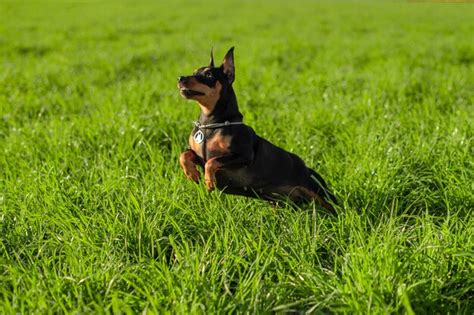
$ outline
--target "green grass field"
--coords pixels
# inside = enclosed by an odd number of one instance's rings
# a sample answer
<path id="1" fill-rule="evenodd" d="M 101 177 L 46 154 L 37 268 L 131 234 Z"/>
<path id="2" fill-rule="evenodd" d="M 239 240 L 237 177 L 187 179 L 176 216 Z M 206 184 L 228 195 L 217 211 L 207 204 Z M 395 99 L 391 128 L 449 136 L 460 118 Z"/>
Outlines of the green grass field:
<path id="1" fill-rule="evenodd" d="M 471 313 L 474 308 L 474 178 L 473 173 L 474 71 L 474 5 L 396 2 L 237 1 L 1 1 L 0 6 L 0 313 L 241 313 L 298 312 L 321 313 Z M 270 141 L 297 154 L 326 178 L 341 202 L 335 217 L 312 205 L 301 209 L 275 208 L 263 201 L 207 192 L 204 186 L 186 181 L 177 161 L 199 112 L 196 105 L 179 97 L 175 79 L 208 62 L 211 45 L 219 59 L 235 44 L 236 92 L 246 123 Z"/>

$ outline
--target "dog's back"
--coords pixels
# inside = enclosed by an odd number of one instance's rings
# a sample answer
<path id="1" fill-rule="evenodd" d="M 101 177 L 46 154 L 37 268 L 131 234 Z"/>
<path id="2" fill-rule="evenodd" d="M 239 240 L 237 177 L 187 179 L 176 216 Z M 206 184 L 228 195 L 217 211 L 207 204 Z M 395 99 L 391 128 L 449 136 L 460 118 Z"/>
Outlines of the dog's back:
<path id="1" fill-rule="evenodd" d="M 265 139 L 255 134 L 252 128 L 248 126 L 243 125 L 238 128 L 246 128 L 246 133 L 250 135 L 251 142 L 246 144 L 251 147 L 253 151 L 253 160 L 247 165 L 234 168 L 223 169 L 215 175 L 217 176 L 218 187 L 229 193 L 250 196 L 256 196 L 270 200 L 276 200 L 286 197 L 295 202 L 306 202 L 314 199 L 313 192 L 328 202 L 335 202 L 335 198 L 329 191 L 325 182 L 320 175 L 313 170 L 307 167 L 300 157 L 277 146 Z"/>

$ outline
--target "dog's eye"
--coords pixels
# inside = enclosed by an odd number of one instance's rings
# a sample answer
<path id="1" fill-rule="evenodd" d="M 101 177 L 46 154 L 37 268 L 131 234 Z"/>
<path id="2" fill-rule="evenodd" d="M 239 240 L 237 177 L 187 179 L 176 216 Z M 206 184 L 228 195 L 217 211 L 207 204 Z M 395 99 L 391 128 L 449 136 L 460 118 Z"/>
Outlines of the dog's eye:
<path id="1" fill-rule="evenodd" d="M 205 75 L 207 77 L 212 77 L 212 75 L 213 77 L 212 72 L 206 72 Z"/>

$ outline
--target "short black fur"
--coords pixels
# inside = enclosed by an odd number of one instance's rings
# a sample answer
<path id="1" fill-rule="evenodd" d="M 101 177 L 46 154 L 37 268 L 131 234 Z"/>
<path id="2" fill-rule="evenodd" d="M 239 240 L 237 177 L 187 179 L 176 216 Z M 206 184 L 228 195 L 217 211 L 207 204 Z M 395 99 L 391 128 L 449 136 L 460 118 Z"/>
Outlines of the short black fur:
<path id="1" fill-rule="evenodd" d="M 221 165 L 215 174 L 217 187 L 227 193 L 261 198 L 272 201 L 281 200 L 290 200 L 298 204 L 315 200 L 327 209 L 334 210 L 332 204 L 336 204 L 336 198 L 329 190 L 327 184 L 319 174 L 305 165 L 301 158 L 276 146 L 265 139 L 258 136 L 251 127 L 242 124 L 202 130 L 208 143 L 216 138 L 230 139 L 229 149 L 225 152 L 209 148 L 204 144 L 201 148 L 201 152 L 196 152 L 196 162 L 204 168 L 207 162 L 213 159 Z M 225 73 L 225 66 L 216 67 L 204 67 L 197 70 L 194 75 L 198 81 L 212 88 L 218 80 L 222 86 L 219 98 L 212 112 L 208 113 L 201 112 L 198 121 L 201 125 L 226 122 L 241 122 L 243 117 L 238 108 L 236 96 L 232 86 L 234 73 Z M 201 129 L 195 127 L 192 132 L 192 136 Z M 226 71 L 233 71 L 233 55 L 232 53 L 231 68 Z"/>

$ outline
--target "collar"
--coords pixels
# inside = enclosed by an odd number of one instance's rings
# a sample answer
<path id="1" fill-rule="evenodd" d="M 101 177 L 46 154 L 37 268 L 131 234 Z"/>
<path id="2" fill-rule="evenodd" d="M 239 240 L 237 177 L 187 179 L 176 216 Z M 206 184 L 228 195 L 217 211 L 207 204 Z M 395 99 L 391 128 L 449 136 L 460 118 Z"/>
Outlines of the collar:
<path id="1" fill-rule="evenodd" d="M 226 121 L 222 123 L 203 124 L 199 123 L 199 121 L 195 121 L 194 124 L 198 129 L 215 129 L 233 125 L 243 125 L 243 122 L 234 122 Z"/>

